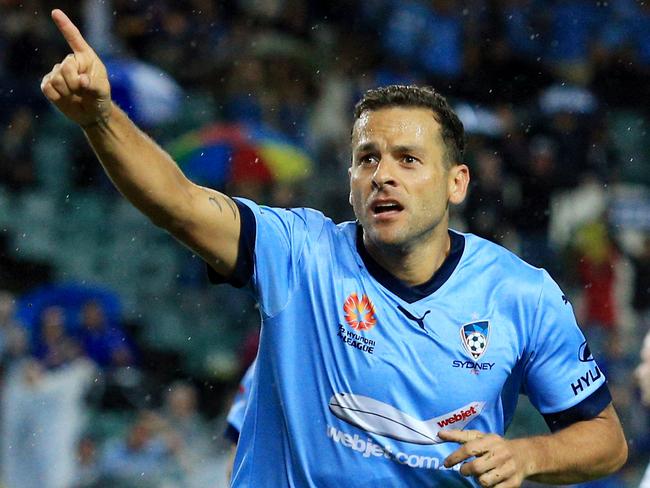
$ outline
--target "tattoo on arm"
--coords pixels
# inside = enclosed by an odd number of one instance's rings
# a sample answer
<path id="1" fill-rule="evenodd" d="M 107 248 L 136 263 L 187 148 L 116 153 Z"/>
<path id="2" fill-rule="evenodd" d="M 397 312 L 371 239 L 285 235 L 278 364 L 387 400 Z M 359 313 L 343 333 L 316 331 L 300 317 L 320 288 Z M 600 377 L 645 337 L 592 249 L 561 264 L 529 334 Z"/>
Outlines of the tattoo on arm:
<path id="1" fill-rule="evenodd" d="M 233 217 L 234 217 L 236 221 L 237 218 L 237 209 L 236 205 L 232 199 L 228 197 L 224 197 L 228 205 L 233 213 Z"/>
<path id="2" fill-rule="evenodd" d="M 223 210 L 221 205 L 217 200 L 217 199 L 211 196 L 210 198 L 209 196 L 209 200 L 212 205 L 217 207 L 222 214 L 223 212 Z"/>
<path id="3" fill-rule="evenodd" d="M 237 209 L 236 205 L 233 200 L 228 197 L 224 195 L 219 195 L 215 196 L 210 196 L 209 201 L 212 205 L 219 209 L 220 213 L 223 213 L 223 208 L 221 204 L 217 198 L 223 198 L 232 212 L 235 220 L 237 219 Z"/>

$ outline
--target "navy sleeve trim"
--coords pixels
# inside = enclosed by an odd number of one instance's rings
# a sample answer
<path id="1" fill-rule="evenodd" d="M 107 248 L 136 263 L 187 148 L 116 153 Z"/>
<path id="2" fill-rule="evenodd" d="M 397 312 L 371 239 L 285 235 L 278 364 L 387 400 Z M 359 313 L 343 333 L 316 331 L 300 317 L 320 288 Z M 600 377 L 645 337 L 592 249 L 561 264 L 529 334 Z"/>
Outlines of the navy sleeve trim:
<path id="1" fill-rule="evenodd" d="M 545 414 L 544 419 L 552 432 L 560 430 L 570 425 L 579 421 L 589 420 L 595 417 L 600 413 L 611 403 L 612 399 L 610 392 L 606 383 L 589 396 L 576 405 L 564 411 L 550 414 Z"/>
<path id="2" fill-rule="evenodd" d="M 228 423 L 227 427 L 224 433 L 224 437 L 228 440 L 230 440 L 235 446 L 238 442 L 239 436 L 239 430 L 235 428 L 232 424 Z"/>
<path id="3" fill-rule="evenodd" d="M 237 261 L 233 272 L 231 276 L 227 278 L 222 276 L 214 270 L 211 266 L 207 265 L 208 278 L 212 284 L 222 284 L 226 283 L 236 287 L 241 288 L 248 284 L 253 275 L 254 267 L 254 258 L 256 235 L 256 224 L 255 217 L 252 210 L 245 204 L 235 199 L 233 200 L 239 209 L 240 219 L 240 236 L 239 240 Z"/>

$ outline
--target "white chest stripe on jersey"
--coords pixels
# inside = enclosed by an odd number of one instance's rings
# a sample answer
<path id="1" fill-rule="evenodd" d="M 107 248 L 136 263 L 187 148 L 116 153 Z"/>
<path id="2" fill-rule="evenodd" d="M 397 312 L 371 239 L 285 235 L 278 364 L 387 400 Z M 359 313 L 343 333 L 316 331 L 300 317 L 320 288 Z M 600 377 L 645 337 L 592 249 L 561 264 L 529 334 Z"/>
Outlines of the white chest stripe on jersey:
<path id="1" fill-rule="evenodd" d="M 390 405 L 366 396 L 349 393 L 336 393 L 329 399 L 329 407 L 333 414 L 343 421 L 368 432 L 411 443 L 425 445 L 436 444 L 441 442 L 437 435 L 440 430 L 447 429 L 462 429 L 482 412 L 485 402 L 472 402 L 453 411 L 428 420 L 419 420 Z"/>

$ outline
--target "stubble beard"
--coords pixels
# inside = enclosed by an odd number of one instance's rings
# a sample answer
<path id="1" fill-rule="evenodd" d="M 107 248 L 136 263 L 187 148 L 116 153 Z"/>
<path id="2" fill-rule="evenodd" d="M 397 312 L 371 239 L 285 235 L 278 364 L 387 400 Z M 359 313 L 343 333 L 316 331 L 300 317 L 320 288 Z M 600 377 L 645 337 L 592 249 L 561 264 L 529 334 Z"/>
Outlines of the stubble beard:
<path id="1" fill-rule="evenodd" d="M 413 229 L 413 225 L 408 222 L 402 224 L 402 228 L 394 231 L 394 237 L 387 240 L 380 239 L 381 232 L 376 232 L 377 227 L 364 226 L 360 218 L 359 220 L 363 228 L 364 244 L 367 248 L 369 244 L 383 254 L 388 254 L 405 256 L 411 253 L 420 246 L 426 245 L 434 236 L 436 231 L 442 223 L 448 222 L 448 217 L 449 201 L 447 200 L 444 212 L 432 222 L 421 229 Z"/>

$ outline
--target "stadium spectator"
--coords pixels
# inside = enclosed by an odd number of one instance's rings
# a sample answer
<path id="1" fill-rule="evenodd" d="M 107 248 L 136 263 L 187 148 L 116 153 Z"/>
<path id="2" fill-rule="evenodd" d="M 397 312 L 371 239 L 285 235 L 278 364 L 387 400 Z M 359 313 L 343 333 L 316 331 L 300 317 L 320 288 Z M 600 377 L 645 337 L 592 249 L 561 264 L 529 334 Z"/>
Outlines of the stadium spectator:
<path id="1" fill-rule="evenodd" d="M 67 331 L 65 313 L 62 307 L 55 306 L 51 306 L 44 309 L 41 314 L 37 340 L 34 349 L 34 354 L 46 368 L 50 369 L 62 366 L 72 361 L 81 355 L 81 351 L 79 345 L 74 339 L 70 337 Z"/>
<path id="2" fill-rule="evenodd" d="M 163 409 L 163 417 L 171 429 L 177 432 L 185 445 L 192 449 L 207 449 L 206 442 L 206 434 L 207 430 L 198 411 L 198 404 L 197 391 L 191 384 L 183 382 L 176 382 L 169 386 L 165 395 L 165 401 Z"/>
<path id="3" fill-rule="evenodd" d="M 84 424 L 84 396 L 92 382 L 95 372 L 93 364 L 86 359 L 78 358 L 53 370 L 46 370 L 38 361 L 26 360 L 14 366 L 7 378 L 2 390 L 2 454 L 0 466 L 2 470 L 2 479 L 6 487 L 37 488 L 68 488 L 74 476 L 77 444 Z"/>
<path id="4" fill-rule="evenodd" d="M 521 257 L 531 264 L 551 270 L 556 270 L 556 259 L 549 241 L 548 231 L 550 216 L 549 205 L 551 196 L 558 187 L 557 176 L 558 170 L 557 159 L 557 149 L 554 141 L 548 138 L 540 136 L 531 141 L 529 159 L 518 170 L 521 200 L 518 206 L 515 218 L 515 224 L 521 243 Z"/>
<path id="5" fill-rule="evenodd" d="M 103 482 L 124 485 L 130 487 L 143 487 L 152 488 L 160 486 L 164 482 L 179 481 L 180 468 L 177 456 L 180 446 L 177 439 L 170 436 L 161 417 L 153 411 L 141 411 L 136 419 L 129 428 L 125 438 L 114 438 L 106 444 L 100 463 Z"/>
<path id="6" fill-rule="evenodd" d="M 126 335 L 117 325 L 109 324 L 103 309 L 99 302 L 92 300 L 82 306 L 80 314 L 80 340 L 85 354 L 103 368 L 117 368 L 132 365 L 134 361 L 133 350 Z"/>
<path id="7" fill-rule="evenodd" d="M 634 308 L 646 325 L 650 325 L 650 236 L 645 236 L 641 251 L 638 256 L 632 258 L 635 273 L 634 284 L 634 292 L 632 304 Z"/>
<path id="8" fill-rule="evenodd" d="M 15 311 L 15 296 L 8 291 L 0 290 L 0 371 L 2 371 L 12 360 L 21 355 L 21 351 L 26 351 L 26 332 L 22 326 L 16 320 L 14 315 Z"/>
<path id="9" fill-rule="evenodd" d="M 207 486 L 215 486 L 221 475 L 214 461 L 216 456 L 209 425 L 205 422 L 198 409 L 198 393 L 194 386 L 186 382 L 175 382 L 166 389 L 165 400 L 161 414 L 171 436 L 179 440 L 178 457 L 181 464 L 184 479 L 188 486 L 196 487 Z"/>
<path id="10" fill-rule="evenodd" d="M 622 355 L 620 331 L 621 319 L 621 304 L 617 302 L 620 295 L 617 291 L 621 279 L 617 275 L 621 260 L 621 256 L 611 238 L 605 224 L 601 219 L 584 225 L 577 231 L 575 240 L 577 251 L 577 270 L 581 285 L 583 302 L 582 310 L 577 313 L 590 341 L 599 350 L 605 351 L 611 359 L 618 359 Z"/>
<path id="11" fill-rule="evenodd" d="M 34 112 L 29 106 L 21 106 L 10 112 L 8 119 L 3 121 L 2 132 L 0 132 L 0 179 L 10 188 L 15 191 L 28 189 L 36 184 L 36 175 L 34 163 L 32 156 L 33 141 L 35 136 Z"/>
<path id="12" fill-rule="evenodd" d="M 86 435 L 79 440 L 77 448 L 77 454 L 74 478 L 71 484 L 71 488 L 101 488 L 101 474 L 98 457 L 97 446 L 95 439 Z"/>
<path id="13" fill-rule="evenodd" d="M 504 175 L 502 158 L 495 151 L 488 148 L 483 148 L 476 151 L 474 164 L 477 177 L 471 187 L 464 212 L 467 220 L 468 230 L 480 236 L 498 243 L 503 243 L 510 227 L 507 203 L 505 202 L 506 196 L 503 183 Z"/>
<path id="14" fill-rule="evenodd" d="M 449 0 L 433 0 L 430 4 L 431 6 L 424 18 L 424 26 L 422 32 L 422 38 L 417 41 L 418 57 L 415 63 L 422 67 L 428 78 L 439 80 L 440 84 L 461 77 L 464 59 L 464 31 L 462 19 L 463 14 L 457 1 Z"/>
<path id="15" fill-rule="evenodd" d="M 595 37 L 605 18 L 605 12 L 598 4 L 585 0 L 568 0 L 561 2 L 556 2 L 549 8 L 549 40 L 545 55 L 560 75 L 571 81 L 589 82 L 591 76 L 590 67 L 591 45 L 589 41 Z"/>

